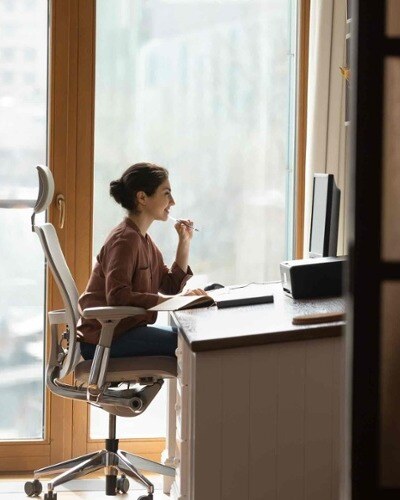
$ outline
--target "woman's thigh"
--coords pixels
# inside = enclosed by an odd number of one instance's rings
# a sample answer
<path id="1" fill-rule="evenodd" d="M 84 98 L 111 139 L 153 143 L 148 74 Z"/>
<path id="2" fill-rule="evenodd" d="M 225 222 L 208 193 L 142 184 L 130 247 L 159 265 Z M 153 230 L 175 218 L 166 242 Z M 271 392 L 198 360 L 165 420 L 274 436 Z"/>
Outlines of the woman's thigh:
<path id="1" fill-rule="evenodd" d="M 177 332 L 174 327 L 146 326 L 135 328 L 126 332 L 115 340 L 111 345 L 110 356 L 111 358 L 138 356 L 175 356 L 175 352 L 177 345 Z M 81 352 L 84 359 L 93 359 L 96 346 L 89 344 L 81 344 Z"/>

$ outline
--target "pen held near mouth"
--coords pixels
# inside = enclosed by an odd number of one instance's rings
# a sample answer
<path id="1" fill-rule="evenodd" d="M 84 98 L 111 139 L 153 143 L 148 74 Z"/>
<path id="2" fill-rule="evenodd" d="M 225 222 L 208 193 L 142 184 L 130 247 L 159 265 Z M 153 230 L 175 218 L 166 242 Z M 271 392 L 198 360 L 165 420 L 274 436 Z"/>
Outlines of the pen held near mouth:
<path id="1" fill-rule="evenodd" d="M 189 224 L 185 221 L 180 219 L 172 218 L 174 217 L 169 216 L 170 219 L 175 222 L 178 222 L 185 225 L 185 226 L 190 228 L 194 230 L 195 231 L 199 232 L 199 229 L 198 229 L 193 226 Z"/>

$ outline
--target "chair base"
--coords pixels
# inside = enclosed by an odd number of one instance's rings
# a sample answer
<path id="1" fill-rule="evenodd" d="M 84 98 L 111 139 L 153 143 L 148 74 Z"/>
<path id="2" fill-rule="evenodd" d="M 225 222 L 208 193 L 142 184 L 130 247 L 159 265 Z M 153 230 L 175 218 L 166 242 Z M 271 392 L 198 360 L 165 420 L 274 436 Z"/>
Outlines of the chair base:
<path id="1" fill-rule="evenodd" d="M 85 455 L 49 466 L 34 471 L 34 483 L 26 483 L 25 490 L 28 496 L 37 496 L 41 490 L 41 486 L 38 479 L 44 476 L 57 475 L 47 483 L 47 493 L 44 498 L 55 498 L 54 488 L 69 481 L 89 474 L 103 468 L 105 469 L 106 479 L 106 486 L 105 491 L 106 495 L 113 496 L 119 493 L 126 493 L 129 487 L 129 483 L 126 478 L 126 475 L 144 486 L 147 490 L 147 496 L 141 496 L 140 499 L 153 499 L 154 486 L 138 469 L 142 469 L 171 477 L 175 477 L 175 469 L 171 467 L 137 456 L 125 451 L 118 450 L 118 439 L 106 440 L 107 449 Z M 118 479 L 118 473 L 122 475 Z"/>

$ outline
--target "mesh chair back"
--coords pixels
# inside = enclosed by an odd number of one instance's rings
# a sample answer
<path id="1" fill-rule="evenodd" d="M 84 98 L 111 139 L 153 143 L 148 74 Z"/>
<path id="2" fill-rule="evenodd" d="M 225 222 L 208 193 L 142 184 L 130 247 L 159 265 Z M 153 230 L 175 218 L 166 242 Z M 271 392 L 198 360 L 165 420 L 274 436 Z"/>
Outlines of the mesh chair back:
<path id="1" fill-rule="evenodd" d="M 48 167 L 42 166 L 37 167 L 39 178 L 39 192 L 32 219 L 32 229 L 38 236 L 44 252 L 47 262 L 58 288 L 63 301 L 67 320 L 66 320 L 69 333 L 67 344 L 63 346 L 65 352 L 60 373 L 60 378 L 64 377 L 74 369 L 80 357 L 80 350 L 76 341 L 76 326 L 79 318 L 78 305 L 78 292 L 75 284 L 66 262 L 58 240 L 57 234 L 53 225 L 49 223 L 35 223 L 35 215 L 47 209 L 52 201 L 54 193 L 54 182 L 52 174 Z"/>
<path id="2" fill-rule="evenodd" d="M 80 358 L 80 350 L 77 344 L 76 337 L 76 326 L 79 319 L 78 302 L 79 295 L 74 281 L 68 267 L 61 249 L 55 229 L 53 225 L 49 223 L 38 225 L 33 228 L 39 238 L 49 266 L 62 298 L 66 314 L 66 320 L 69 333 L 65 354 L 60 375 L 60 378 L 64 377 L 74 369 Z"/>

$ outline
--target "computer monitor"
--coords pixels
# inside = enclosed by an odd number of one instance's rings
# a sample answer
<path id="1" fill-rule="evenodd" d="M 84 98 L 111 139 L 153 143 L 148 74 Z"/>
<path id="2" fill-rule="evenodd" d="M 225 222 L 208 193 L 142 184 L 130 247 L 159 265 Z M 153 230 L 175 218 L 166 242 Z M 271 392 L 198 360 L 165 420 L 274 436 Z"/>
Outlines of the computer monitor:
<path id="1" fill-rule="evenodd" d="M 309 257 L 318 257 L 337 256 L 338 229 L 339 223 L 340 197 L 340 191 L 335 183 L 333 174 L 314 174 L 313 187 L 312 209 L 309 252 Z"/>

